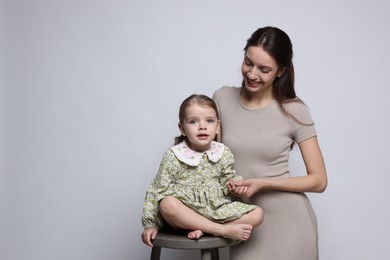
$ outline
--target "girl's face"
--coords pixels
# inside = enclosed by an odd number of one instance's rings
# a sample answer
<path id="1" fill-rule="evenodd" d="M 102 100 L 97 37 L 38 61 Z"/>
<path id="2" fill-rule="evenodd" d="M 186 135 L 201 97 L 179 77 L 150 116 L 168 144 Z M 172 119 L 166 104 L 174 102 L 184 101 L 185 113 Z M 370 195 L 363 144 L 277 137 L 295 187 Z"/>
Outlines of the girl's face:
<path id="1" fill-rule="evenodd" d="M 217 117 L 216 111 L 212 108 L 208 106 L 204 106 L 196 104 L 191 104 L 186 108 L 185 113 L 185 118 L 184 122 L 179 122 L 179 128 L 182 134 L 187 137 L 188 144 L 190 148 L 197 152 L 201 152 L 205 151 L 209 149 L 211 143 L 214 139 L 219 130 L 220 123 Z"/>
<path id="2" fill-rule="evenodd" d="M 274 79 L 282 75 L 283 71 L 280 71 L 274 58 L 269 55 L 262 47 L 258 46 L 251 46 L 247 49 L 242 66 L 242 73 L 246 90 L 251 93 L 262 91 L 271 91 Z"/>

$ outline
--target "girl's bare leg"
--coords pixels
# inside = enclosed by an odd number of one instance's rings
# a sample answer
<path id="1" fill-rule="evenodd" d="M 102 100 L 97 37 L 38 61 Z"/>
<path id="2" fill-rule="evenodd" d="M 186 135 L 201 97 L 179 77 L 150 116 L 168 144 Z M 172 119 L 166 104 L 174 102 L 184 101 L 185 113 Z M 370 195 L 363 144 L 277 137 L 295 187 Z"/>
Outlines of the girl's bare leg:
<path id="1" fill-rule="evenodd" d="M 247 240 L 250 236 L 252 228 L 252 224 L 230 222 L 229 225 L 221 224 L 212 221 L 200 215 L 185 205 L 179 200 L 172 196 L 168 196 L 161 200 L 159 205 L 159 209 L 163 217 L 172 227 L 177 228 L 192 230 L 189 234 L 189 238 L 195 239 L 203 235 L 202 232 L 235 240 Z"/>
<path id="2" fill-rule="evenodd" d="M 260 208 L 255 208 L 255 209 L 245 214 L 240 218 L 230 222 L 226 223 L 227 224 L 238 224 L 240 223 L 245 224 L 249 224 L 253 226 L 253 228 L 257 227 L 258 226 L 263 222 L 264 218 L 264 214 L 262 209 Z"/>
<path id="3" fill-rule="evenodd" d="M 262 209 L 261 208 L 257 208 L 247 213 L 240 218 L 230 222 L 225 223 L 225 225 L 244 224 L 251 224 L 254 228 L 258 226 L 263 222 L 264 218 L 264 214 Z M 200 230 L 195 230 L 188 233 L 188 238 L 193 239 L 198 239 L 204 235 L 204 233 Z"/>

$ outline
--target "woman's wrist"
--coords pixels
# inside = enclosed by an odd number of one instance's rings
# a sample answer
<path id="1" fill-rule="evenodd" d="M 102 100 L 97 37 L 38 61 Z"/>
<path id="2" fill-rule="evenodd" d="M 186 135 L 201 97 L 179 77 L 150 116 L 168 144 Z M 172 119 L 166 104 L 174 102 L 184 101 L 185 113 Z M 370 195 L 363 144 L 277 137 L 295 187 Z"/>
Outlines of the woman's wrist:
<path id="1" fill-rule="evenodd" d="M 271 189 L 275 188 L 272 185 L 272 181 L 269 179 L 259 179 L 259 185 L 258 183 L 259 189 L 260 190 Z"/>

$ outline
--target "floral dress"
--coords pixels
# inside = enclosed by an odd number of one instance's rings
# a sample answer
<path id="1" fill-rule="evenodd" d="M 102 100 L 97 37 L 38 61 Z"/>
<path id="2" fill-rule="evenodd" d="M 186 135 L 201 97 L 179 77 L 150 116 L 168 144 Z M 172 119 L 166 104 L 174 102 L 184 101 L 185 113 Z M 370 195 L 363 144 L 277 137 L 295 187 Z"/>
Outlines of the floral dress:
<path id="1" fill-rule="evenodd" d="M 234 160 L 233 155 L 229 148 L 222 144 L 213 141 L 209 150 L 201 153 L 191 150 L 184 141 L 170 148 L 164 155 L 160 165 L 159 171 L 149 186 L 146 193 L 142 218 L 142 223 L 144 228 L 153 227 L 159 229 L 164 226 L 164 221 L 158 209 L 159 201 L 166 196 L 173 196 L 179 199 L 186 205 L 205 217 L 217 222 L 222 223 L 234 220 L 239 218 L 246 213 L 256 208 L 257 206 L 231 200 L 226 185 L 229 179 L 242 179 L 242 177 L 237 175 L 233 168 Z"/>

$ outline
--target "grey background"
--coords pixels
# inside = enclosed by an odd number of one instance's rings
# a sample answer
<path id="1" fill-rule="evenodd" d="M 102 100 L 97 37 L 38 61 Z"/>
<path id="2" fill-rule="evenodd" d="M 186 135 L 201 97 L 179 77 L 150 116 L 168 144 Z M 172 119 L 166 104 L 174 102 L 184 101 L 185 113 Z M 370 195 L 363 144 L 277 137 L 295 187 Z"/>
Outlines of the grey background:
<path id="1" fill-rule="evenodd" d="M 0 260 L 103 260 L 148 259 L 151 250 L 140 241 L 141 226 L 140 219 L 146 187 L 156 173 L 162 155 L 178 133 L 177 124 L 178 107 L 183 99 L 193 93 L 211 94 L 222 85 L 239 85 L 241 80 L 240 69 L 245 41 L 256 28 L 268 25 L 278 26 L 289 34 L 294 44 L 297 92 L 310 108 L 315 121 L 329 176 L 329 187 L 324 194 L 309 194 L 319 219 L 320 250 L 321 260 L 351 259 L 388 259 L 390 252 L 388 237 L 390 230 L 389 148 L 390 140 L 389 99 L 390 18 L 388 1 L 250 1 L 182 1 L 176 0 L 156 1 L 92 0 L 46 1 L 2 0 L 0 8 L 0 74 L 0 204 Z M 188 256 L 188 252 L 165 250 L 162 259 L 198 259 L 198 255 Z M 290 161 L 293 175 L 305 174 L 299 154 L 295 150 Z M 227 259 L 226 249 L 222 255 Z"/>

